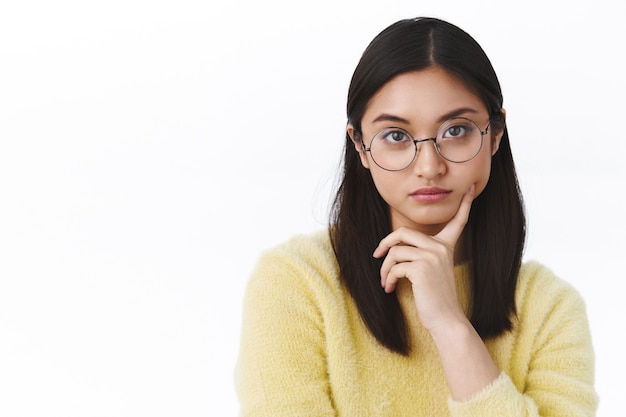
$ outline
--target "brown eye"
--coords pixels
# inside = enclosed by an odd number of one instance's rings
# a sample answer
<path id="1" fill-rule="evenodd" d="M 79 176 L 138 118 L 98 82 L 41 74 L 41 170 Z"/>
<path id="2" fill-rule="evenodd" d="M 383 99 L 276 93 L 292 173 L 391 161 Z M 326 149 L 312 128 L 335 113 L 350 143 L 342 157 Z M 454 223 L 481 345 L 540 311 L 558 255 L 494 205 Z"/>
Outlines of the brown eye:
<path id="1" fill-rule="evenodd" d="M 401 130 L 388 130 L 390 131 L 386 131 L 381 135 L 380 136 L 382 139 L 391 143 L 398 143 L 402 142 L 409 141 L 411 140 L 410 136 L 405 132 Z"/>
<path id="2" fill-rule="evenodd" d="M 462 137 L 470 133 L 471 129 L 467 126 L 461 125 L 455 125 L 446 129 L 446 130 L 443 135 L 443 138 L 457 138 Z"/>

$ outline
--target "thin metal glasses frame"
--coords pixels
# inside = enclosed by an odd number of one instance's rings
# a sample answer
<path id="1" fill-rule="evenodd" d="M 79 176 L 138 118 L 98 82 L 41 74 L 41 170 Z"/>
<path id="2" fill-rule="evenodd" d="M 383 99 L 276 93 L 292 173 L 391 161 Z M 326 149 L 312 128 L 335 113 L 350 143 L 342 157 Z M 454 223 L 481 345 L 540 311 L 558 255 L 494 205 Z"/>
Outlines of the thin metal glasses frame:
<path id="1" fill-rule="evenodd" d="M 370 147 L 367 147 L 361 138 L 361 143 L 364 151 L 371 153 L 371 144 L 376 136 L 382 131 L 392 129 L 398 129 L 404 132 L 412 139 L 415 149 L 414 155 L 410 162 L 405 167 L 398 169 L 389 169 L 382 166 L 372 157 L 372 160 L 381 168 L 388 171 L 401 171 L 409 167 L 414 161 L 418 152 L 418 144 L 425 142 L 432 141 L 438 154 L 444 159 L 453 163 L 462 163 L 470 161 L 482 150 L 483 138 L 489 131 L 491 122 L 490 120 L 483 132 L 476 122 L 470 119 L 463 117 L 455 117 L 455 118 L 444 121 L 437 131 L 437 135 L 431 138 L 419 139 L 414 139 L 412 135 L 403 128 L 393 126 L 384 128 L 375 133 L 370 142 Z M 447 158 L 441 153 L 439 145 L 437 141 L 441 128 L 447 124 L 450 120 L 454 120 L 456 119 L 461 119 L 469 122 L 476 126 L 481 136 L 481 143 L 474 155 L 467 159 L 460 161 L 455 161 Z"/>

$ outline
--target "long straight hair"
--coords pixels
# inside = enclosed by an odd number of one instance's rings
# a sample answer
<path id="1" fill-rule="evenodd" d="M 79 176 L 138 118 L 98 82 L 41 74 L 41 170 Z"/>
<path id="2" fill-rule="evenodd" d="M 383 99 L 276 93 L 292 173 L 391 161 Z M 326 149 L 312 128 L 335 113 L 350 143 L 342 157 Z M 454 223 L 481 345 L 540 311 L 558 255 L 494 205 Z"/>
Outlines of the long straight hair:
<path id="1" fill-rule="evenodd" d="M 508 133 L 501 110 L 503 101 L 500 85 L 490 61 L 478 43 L 460 28 L 439 19 L 418 18 L 396 22 L 380 33 L 365 50 L 354 72 L 348 92 L 347 109 L 348 122 L 354 127 L 355 141 L 360 139 L 362 117 L 371 98 L 386 83 L 399 74 L 437 67 L 444 69 L 459 79 L 484 102 L 489 112 L 493 132 L 504 130 L 500 145 L 491 162 L 491 175 L 485 189 L 474 201 L 464 235 L 469 252 L 472 285 L 471 322 L 483 339 L 497 336 L 511 329 L 515 308 L 514 295 L 524 247 L 526 223 L 522 199 L 510 147 Z M 330 221 L 330 238 L 339 265 L 341 280 L 354 300 L 364 322 L 376 339 L 387 348 L 404 356 L 410 353 L 409 334 L 396 293 L 386 294 L 379 285 L 379 272 L 383 260 L 373 258 L 372 253 L 382 238 L 391 232 L 389 208 L 376 189 L 369 170 L 363 167 L 350 137 L 346 133 L 342 177 L 333 203 Z"/>

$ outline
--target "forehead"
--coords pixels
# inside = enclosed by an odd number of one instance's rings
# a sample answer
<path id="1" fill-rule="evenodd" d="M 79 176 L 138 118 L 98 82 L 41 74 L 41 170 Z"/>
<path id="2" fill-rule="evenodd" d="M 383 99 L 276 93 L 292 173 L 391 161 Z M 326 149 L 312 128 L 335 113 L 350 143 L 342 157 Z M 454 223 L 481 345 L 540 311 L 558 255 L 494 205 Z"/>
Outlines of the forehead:
<path id="1" fill-rule="evenodd" d="M 363 125 L 371 123 L 382 114 L 387 114 L 399 117 L 408 121 L 412 124 L 426 124 L 437 123 L 442 116 L 461 108 L 471 109 L 478 113 L 487 115 L 487 109 L 481 99 L 458 78 L 439 68 L 430 68 L 420 71 L 401 74 L 388 81 L 369 101 L 362 121 Z"/>

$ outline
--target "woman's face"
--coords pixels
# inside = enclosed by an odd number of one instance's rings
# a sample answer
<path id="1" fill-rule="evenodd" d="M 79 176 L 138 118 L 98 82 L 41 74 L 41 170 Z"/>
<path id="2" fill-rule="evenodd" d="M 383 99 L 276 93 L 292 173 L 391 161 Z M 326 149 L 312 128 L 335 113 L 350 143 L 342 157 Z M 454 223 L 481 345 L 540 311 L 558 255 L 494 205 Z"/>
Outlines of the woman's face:
<path id="1" fill-rule="evenodd" d="M 364 151 L 360 141 L 354 141 L 354 131 L 352 126 L 348 126 L 348 133 L 354 142 L 364 167 L 370 170 L 373 180 L 378 191 L 389 206 L 393 230 L 405 226 L 432 235 L 438 233 L 457 212 L 463 195 L 475 184 L 475 197 L 485 188 L 490 175 L 491 157 L 498 149 L 502 132 L 489 133 L 483 137 L 482 147 L 474 159 L 461 163 L 449 162 L 440 156 L 431 140 L 420 144 L 416 157 L 406 169 L 399 171 L 386 171 L 373 162 L 369 152 Z M 433 138 L 443 122 L 452 117 L 464 117 L 474 121 L 483 132 L 489 123 L 489 115 L 484 103 L 459 80 L 442 69 L 430 68 L 421 71 L 402 74 L 387 82 L 371 99 L 362 118 L 362 136 L 365 147 L 370 148 L 373 136 L 382 129 L 390 127 L 399 127 L 407 131 L 416 139 Z"/>

